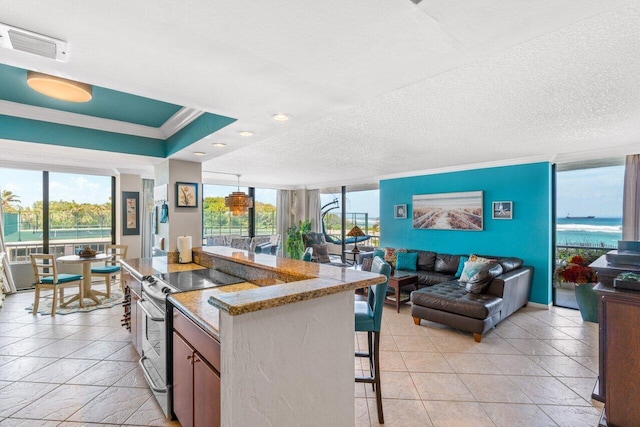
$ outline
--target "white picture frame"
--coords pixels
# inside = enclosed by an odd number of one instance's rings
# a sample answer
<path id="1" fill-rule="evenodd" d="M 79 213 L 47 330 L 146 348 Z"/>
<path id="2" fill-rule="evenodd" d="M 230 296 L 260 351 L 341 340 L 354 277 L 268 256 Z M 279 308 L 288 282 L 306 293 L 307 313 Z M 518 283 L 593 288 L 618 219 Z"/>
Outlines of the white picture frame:
<path id="1" fill-rule="evenodd" d="M 477 191 L 463 192 L 432 194 L 414 195 L 412 201 L 412 221 L 414 229 L 446 230 L 483 231 L 483 191 Z"/>
<path id="2" fill-rule="evenodd" d="M 397 219 L 406 219 L 407 217 L 407 204 L 397 204 L 399 205 L 394 205 L 394 218 Z"/>
<path id="3" fill-rule="evenodd" d="M 513 201 L 493 201 L 492 204 L 492 218 L 495 219 L 505 220 L 509 220 L 513 219 Z"/>

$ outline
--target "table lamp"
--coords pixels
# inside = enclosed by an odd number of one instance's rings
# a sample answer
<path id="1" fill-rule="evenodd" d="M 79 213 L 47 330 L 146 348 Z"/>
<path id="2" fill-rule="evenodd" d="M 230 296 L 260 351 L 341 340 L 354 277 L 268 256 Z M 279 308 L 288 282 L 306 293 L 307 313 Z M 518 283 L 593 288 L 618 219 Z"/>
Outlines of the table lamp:
<path id="1" fill-rule="evenodd" d="M 347 233 L 347 236 L 352 237 L 354 237 L 355 241 L 355 245 L 352 251 L 352 253 L 358 253 L 360 252 L 358 248 L 357 247 L 357 238 L 360 237 L 365 236 L 364 232 L 356 225 Z"/>

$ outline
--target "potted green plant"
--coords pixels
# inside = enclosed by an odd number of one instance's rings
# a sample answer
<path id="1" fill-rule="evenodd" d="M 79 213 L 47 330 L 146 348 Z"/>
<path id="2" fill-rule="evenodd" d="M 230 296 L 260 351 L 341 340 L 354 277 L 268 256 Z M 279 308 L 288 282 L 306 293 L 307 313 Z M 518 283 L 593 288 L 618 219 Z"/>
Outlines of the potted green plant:
<path id="1" fill-rule="evenodd" d="M 311 228 L 310 220 L 304 220 L 306 221 L 301 221 L 296 225 L 291 226 L 287 231 L 287 238 L 285 244 L 286 251 L 290 258 L 295 259 L 301 259 L 304 251 L 304 247 L 303 242 L 302 235 L 309 232 Z"/>
<path id="2" fill-rule="evenodd" d="M 588 266 L 588 262 L 582 257 L 577 255 L 570 258 L 567 264 L 559 267 L 556 272 L 561 281 L 573 283 L 575 284 L 574 290 L 578 306 L 583 320 L 598 323 L 598 298 L 596 293 L 593 288 L 597 282 L 597 272 Z"/>

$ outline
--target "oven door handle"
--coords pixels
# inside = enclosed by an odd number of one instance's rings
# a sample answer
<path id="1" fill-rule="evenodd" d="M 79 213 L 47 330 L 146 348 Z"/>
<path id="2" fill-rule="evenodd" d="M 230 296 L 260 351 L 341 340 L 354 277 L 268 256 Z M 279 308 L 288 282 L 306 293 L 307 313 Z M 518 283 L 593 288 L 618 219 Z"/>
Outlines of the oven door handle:
<path id="1" fill-rule="evenodd" d="M 148 319 L 157 322 L 165 322 L 164 314 L 159 310 L 151 305 L 143 298 L 137 301 L 137 306 L 144 312 Z M 150 311 L 155 310 L 159 315 L 154 316 Z"/>
<path id="2" fill-rule="evenodd" d="M 142 370 L 146 380 L 152 390 L 159 393 L 166 393 L 168 389 L 164 388 L 158 387 L 154 382 L 147 370 L 147 369 L 144 364 L 143 361 L 148 359 L 149 358 L 145 355 L 144 357 L 143 355 L 139 361 L 139 364 Z"/>

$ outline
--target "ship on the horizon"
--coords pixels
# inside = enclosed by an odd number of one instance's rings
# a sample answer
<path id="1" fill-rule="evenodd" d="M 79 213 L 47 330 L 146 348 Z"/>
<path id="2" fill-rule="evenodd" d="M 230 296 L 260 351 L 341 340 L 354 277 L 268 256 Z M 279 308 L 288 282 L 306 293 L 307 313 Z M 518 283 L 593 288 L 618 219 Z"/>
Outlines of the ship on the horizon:
<path id="1" fill-rule="evenodd" d="M 566 217 L 566 219 L 593 219 L 596 217 L 594 216 L 572 216 L 569 214 L 567 214 Z"/>

